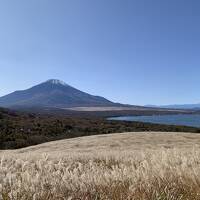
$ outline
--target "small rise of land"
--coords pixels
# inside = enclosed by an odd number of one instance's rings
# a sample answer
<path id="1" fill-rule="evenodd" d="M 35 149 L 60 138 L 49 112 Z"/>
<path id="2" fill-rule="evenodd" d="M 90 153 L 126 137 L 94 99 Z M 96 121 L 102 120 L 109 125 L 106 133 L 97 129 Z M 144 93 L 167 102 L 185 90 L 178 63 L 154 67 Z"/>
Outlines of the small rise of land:
<path id="1" fill-rule="evenodd" d="M 91 200 L 95 199 L 104 200 L 122 200 L 126 199 L 133 200 L 152 200 L 156 199 L 175 200 L 200 200 L 200 189 L 199 185 L 200 181 L 200 135 L 192 133 L 144 132 L 132 132 L 130 133 L 121 133 L 106 135 L 89 136 L 85 137 L 62 140 L 16 150 L 10 150 L 0 151 L 0 199 L 7 200 L 26 200 L 56 200 L 70 199 Z"/>

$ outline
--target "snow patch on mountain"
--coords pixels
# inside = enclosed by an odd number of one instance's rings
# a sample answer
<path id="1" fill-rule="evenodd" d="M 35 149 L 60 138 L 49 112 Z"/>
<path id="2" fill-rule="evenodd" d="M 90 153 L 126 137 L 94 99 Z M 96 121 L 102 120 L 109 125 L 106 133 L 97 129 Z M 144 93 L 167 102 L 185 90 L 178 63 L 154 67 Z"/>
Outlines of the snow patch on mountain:
<path id="1" fill-rule="evenodd" d="M 68 86 L 68 84 L 67 84 L 63 81 L 56 79 L 50 79 L 46 82 L 57 85 L 61 85 Z"/>

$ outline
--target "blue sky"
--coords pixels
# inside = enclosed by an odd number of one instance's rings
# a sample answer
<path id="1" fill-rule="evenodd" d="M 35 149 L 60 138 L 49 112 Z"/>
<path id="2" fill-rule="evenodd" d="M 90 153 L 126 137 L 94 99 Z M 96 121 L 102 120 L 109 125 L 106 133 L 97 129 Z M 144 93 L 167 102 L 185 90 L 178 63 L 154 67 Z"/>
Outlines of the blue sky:
<path id="1" fill-rule="evenodd" d="M 84 91 L 94 94 L 103 96 L 117 102 L 143 105 L 151 104 L 195 103 L 200 102 L 200 13 L 200 1 L 176 0 L 83 0 L 0 0 L 0 96 L 4 95 L 15 90 L 25 89 L 51 78 L 60 79 Z"/>

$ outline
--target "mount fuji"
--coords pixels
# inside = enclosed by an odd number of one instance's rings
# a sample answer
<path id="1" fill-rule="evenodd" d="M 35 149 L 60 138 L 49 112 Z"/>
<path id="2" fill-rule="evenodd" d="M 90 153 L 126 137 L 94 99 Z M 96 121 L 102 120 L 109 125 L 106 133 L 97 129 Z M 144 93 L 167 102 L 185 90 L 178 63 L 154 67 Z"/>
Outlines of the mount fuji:
<path id="1" fill-rule="evenodd" d="M 117 105 L 103 97 L 97 96 L 92 95 L 81 91 L 69 85 L 62 81 L 55 79 L 51 79 L 47 81 L 26 90 L 16 91 L 0 98 L 0 106 L 3 107 L 16 107 L 20 106 L 25 107 L 43 107 L 66 108 L 75 107 L 96 106 L 112 106 Z"/>

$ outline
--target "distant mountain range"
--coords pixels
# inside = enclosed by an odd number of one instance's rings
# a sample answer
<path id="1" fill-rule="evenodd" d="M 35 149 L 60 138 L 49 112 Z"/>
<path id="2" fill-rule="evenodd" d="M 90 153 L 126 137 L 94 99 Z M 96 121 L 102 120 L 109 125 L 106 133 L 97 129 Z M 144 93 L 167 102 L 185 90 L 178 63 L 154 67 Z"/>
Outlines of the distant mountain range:
<path id="1" fill-rule="evenodd" d="M 200 110 L 200 103 L 198 104 L 181 104 L 167 105 L 158 106 L 154 105 L 146 105 L 146 107 L 156 108 L 160 108 L 173 109 L 187 109 Z"/>
<path id="2" fill-rule="evenodd" d="M 45 107 L 64 108 L 76 107 L 99 106 L 112 106 L 117 105 L 103 97 L 91 95 L 87 93 L 81 91 L 69 85 L 62 81 L 54 79 L 51 79 L 47 81 L 26 90 L 16 91 L 12 93 L 2 97 L 0 97 L 0 106 L 3 107 L 21 107 L 19 106 L 26 107 Z"/>

